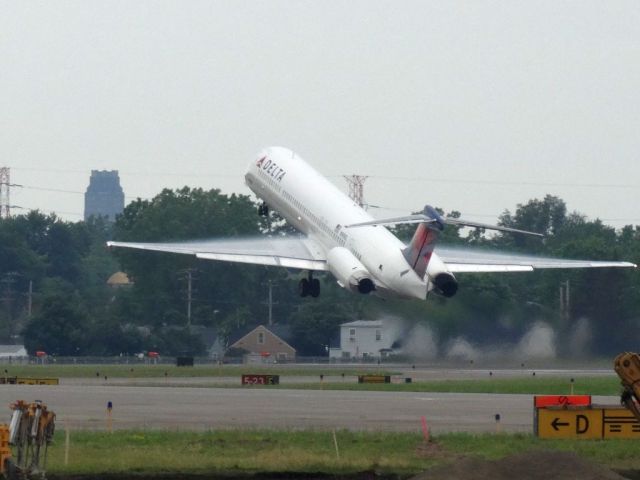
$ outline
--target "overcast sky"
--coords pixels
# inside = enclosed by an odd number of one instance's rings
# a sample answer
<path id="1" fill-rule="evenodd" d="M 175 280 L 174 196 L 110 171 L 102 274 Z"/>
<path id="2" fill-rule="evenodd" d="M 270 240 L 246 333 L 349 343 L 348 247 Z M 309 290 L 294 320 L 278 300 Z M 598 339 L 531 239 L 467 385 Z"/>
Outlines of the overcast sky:
<path id="1" fill-rule="evenodd" d="M 562 197 L 570 208 L 618 227 L 640 220 L 640 2 L 427 1 L 133 1 L 90 2 L 0 2 L 0 164 L 11 167 L 11 180 L 26 187 L 11 189 L 13 205 L 57 212 L 68 220 L 80 220 L 83 210 L 83 195 L 41 189 L 85 192 L 91 169 L 118 169 L 127 199 L 153 196 L 165 187 L 218 187 L 224 192 L 250 193 L 241 180 L 245 167 L 264 145 L 282 145 L 292 149 L 345 190 L 341 174 L 371 175 L 365 186 L 365 200 L 390 210 L 371 210 L 375 217 L 392 216 L 433 204 L 480 221 L 493 221 L 504 210 L 549 193 Z"/>

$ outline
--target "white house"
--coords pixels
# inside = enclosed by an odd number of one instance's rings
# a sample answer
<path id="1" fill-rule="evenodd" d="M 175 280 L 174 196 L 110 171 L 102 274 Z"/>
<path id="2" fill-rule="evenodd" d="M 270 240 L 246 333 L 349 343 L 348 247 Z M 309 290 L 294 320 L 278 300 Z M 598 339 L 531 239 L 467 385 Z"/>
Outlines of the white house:
<path id="1" fill-rule="evenodd" d="M 27 361 L 29 357 L 24 345 L 0 345 L 0 363 L 4 363 L 16 361 L 18 362 Z"/>
<path id="2" fill-rule="evenodd" d="M 340 360 L 382 358 L 384 353 L 390 351 L 394 340 L 385 330 L 382 320 L 371 321 L 359 320 L 340 325 L 340 348 L 330 348 L 329 353 L 330 359 Z"/>

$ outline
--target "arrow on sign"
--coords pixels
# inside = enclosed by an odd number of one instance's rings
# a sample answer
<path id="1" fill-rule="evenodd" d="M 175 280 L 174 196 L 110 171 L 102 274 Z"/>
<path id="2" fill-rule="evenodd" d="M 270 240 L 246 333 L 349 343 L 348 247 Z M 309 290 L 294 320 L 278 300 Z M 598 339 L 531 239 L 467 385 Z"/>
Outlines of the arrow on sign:
<path id="1" fill-rule="evenodd" d="M 558 431 L 560 426 L 569 426 L 569 423 L 567 422 L 562 422 L 558 421 L 560 420 L 559 418 L 555 418 L 551 424 L 551 425 L 554 429 L 554 430 Z"/>

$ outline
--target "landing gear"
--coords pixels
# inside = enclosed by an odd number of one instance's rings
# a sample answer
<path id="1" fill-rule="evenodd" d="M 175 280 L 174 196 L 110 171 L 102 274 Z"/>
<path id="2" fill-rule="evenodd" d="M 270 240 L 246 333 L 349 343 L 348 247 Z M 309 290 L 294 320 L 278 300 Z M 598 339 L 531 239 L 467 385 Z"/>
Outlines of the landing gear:
<path id="1" fill-rule="evenodd" d="M 268 205 L 264 202 L 258 206 L 258 213 L 260 216 L 267 217 L 269 213 L 269 209 Z"/>
<path id="2" fill-rule="evenodd" d="M 301 297 L 312 296 L 310 297 L 317 298 L 320 294 L 320 283 L 318 279 L 313 277 L 311 270 L 306 278 L 301 279 L 299 283 L 299 293 Z"/>

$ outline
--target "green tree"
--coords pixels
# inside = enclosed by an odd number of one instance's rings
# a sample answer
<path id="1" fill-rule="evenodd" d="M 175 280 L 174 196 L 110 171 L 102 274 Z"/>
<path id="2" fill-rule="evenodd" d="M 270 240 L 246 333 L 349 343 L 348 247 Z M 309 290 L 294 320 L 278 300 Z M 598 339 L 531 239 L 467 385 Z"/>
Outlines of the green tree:
<path id="1" fill-rule="evenodd" d="M 533 199 L 524 204 L 518 204 L 516 211 L 513 215 L 507 210 L 500 216 L 499 225 L 542 234 L 546 236 L 554 236 L 566 221 L 566 205 L 564 201 L 557 197 L 547 194 L 543 200 Z M 544 245 L 539 239 L 526 235 L 505 233 L 498 235 L 495 244 L 513 250 L 525 251 L 529 253 L 542 251 Z"/>
<path id="2" fill-rule="evenodd" d="M 247 304 L 253 315 L 257 313 L 260 300 L 256 294 L 257 286 L 265 275 L 265 269 L 260 267 L 207 261 L 197 261 L 194 256 L 135 251 L 117 250 L 116 254 L 124 269 L 135 282 L 133 294 L 137 308 L 129 312 L 130 319 L 136 323 L 160 326 L 164 324 L 186 324 L 187 270 L 192 270 L 193 297 L 198 307 L 191 310 L 199 316 L 192 319 L 193 323 L 209 324 L 212 318 L 226 318 L 239 305 Z M 137 241 L 162 241 L 255 236 L 260 236 L 266 221 L 257 215 L 255 204 L 246 196 L 224 195 L 217 190 L 190 189 L 186 187 L 177 191 L 165 190 L 151 200 L 138 200 L 130 204 L 116 222 L 114 235 L 118 240 Z"/>
<path id="3" fill-rule="evenodd" d="M 52 294 L 44 299 L 40 310 L 28 323 L 23 333 L 27 350 L 32 354 L 36 351 L 41 350 L 53 355 L 63 356 L 86 355 L 88 315 L 82 308 L 78 307 L 79 299 L 74 295 Z"/>

